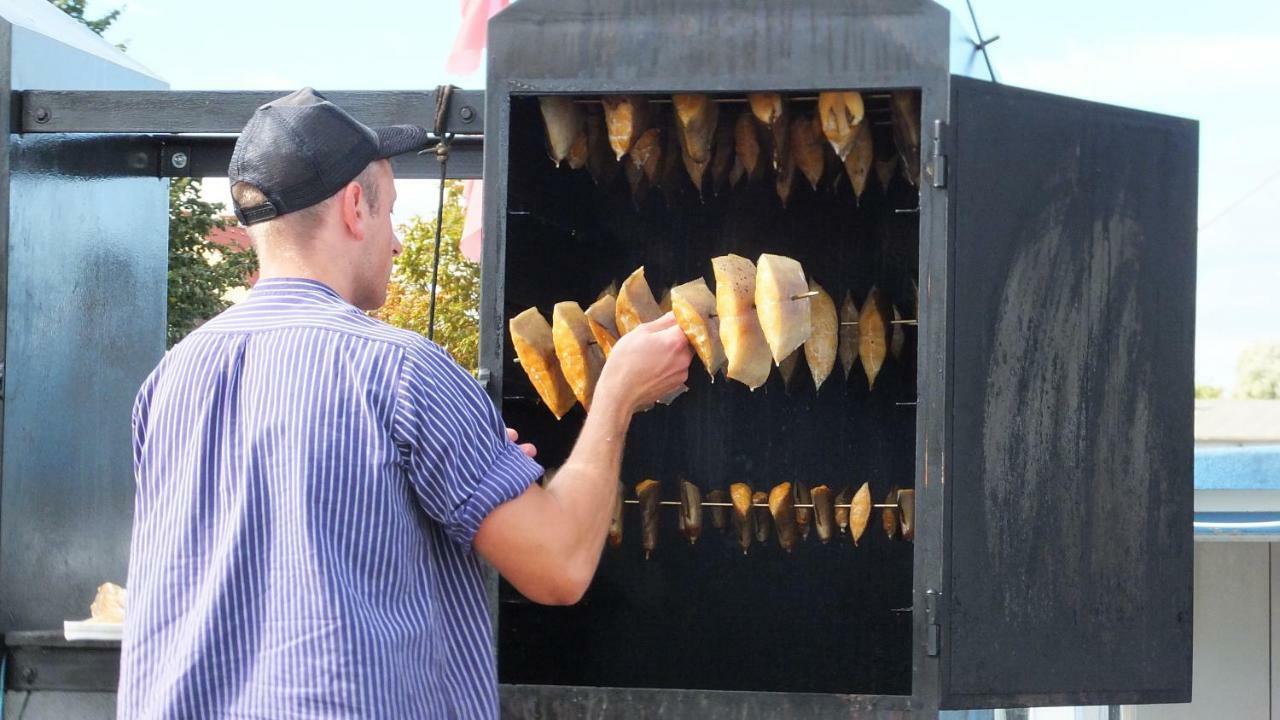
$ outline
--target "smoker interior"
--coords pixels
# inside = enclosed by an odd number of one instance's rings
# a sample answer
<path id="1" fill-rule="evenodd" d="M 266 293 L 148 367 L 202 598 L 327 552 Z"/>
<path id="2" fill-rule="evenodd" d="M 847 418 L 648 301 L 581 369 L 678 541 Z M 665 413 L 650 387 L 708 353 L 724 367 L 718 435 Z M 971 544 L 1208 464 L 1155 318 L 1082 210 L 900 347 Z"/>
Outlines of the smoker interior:
<path id="1" fill-rule="evenodd" d="M 912 542 L 885 537 L 877 509 L 858 548 L 843 534 L 823 546 L 814 532 L 789 555 L 778 547 L 776 535 L 743 555 L 730 531 L 716 531 L 707 515 L 701 539 L 693 546 L 676 530 L 678 508 L 662 506 L 659 546 L 649 560 L 640 547 L 638 506 L 627 505 L 622 546 L 606 549 L 595 581 L 580 604 L 561 608 L 534 605 L 504 582 L 500 590 L 499 673 L 504 683 L 900 695 L 911 694 Z M 554 302 L 572 299 L 586 307 L 604 288 L 643 264 L 654 293 L 702 275 L 714 289 L 710 258 L 730 252 L 754 259 L 763 251 L 795 257 L 839 304 L 848 288 L 859 304 L 874 284 L 907 317 L 915 317 L 914 281 L 918 271 L 918 213 L 918 193 L 899 171 L 885 193 L 873 177 L 859 203 L 833 152 L 817 192 L 798 174 L 787 208 L 780 203 L 770 170 L 764 177 L 700 198 L 680 163 L 638 203 L 621 173 L 599 187 L 586 171 L 555 167 L 548 158 L 543 124 L 535 97 L 512 99 L 509 153 L 504 318 L 536 305 L 549 319 Z M 686 395 L 634 418 L 621 475 L 629 498 L 644 477 L 662 481 L 662 500 L 676 500 L 678 480 L 689 479 L 706 492 L 740 481 L 764 491 L 785 480 L 854 488 L 869 480 L 875 502 L 883 502 L 892 487 L 912 488 L 915 474 L 916 400 L 915 328 L 907 327 L 902 360 L 888 357 L 872 392 L 859 364 L 846 381 L 839 364 L 817 394 L 803 360 L 788 392 L 775 368 L 767 384 L 754 392 L 721 376 L 712 383 L 695 357 Z M 502 411 L 506 420 L 538 445 L 542 465 L 556 468 L 567 456 L 585 415 L 578 406 L 559 422 L 540 404 L 507 339 L 504 356 Z M 874 123 L 878 156 L 893 152 L 885 95 L 868 94 L 868 119 Z M 731 123 L 746 104 L 725 103 L 719 121 Z M 815 103 L 801 99 L 795 106 L 812 114 Z M 670 127 L 670 105 L 658 122 Z"/>

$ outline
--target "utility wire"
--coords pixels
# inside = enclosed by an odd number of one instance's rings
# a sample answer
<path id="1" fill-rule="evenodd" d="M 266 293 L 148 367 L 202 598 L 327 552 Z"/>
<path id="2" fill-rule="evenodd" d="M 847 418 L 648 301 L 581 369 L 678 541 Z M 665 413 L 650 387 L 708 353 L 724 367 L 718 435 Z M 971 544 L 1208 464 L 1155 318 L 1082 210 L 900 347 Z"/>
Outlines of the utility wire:
<path id="1" fill-rule="evenodd" d="M 1227 215 L 1236 209 L 1247 200 L 1263 190 L 1268 185 L 1280 177 L 1280 170 L 1277 170 L 1267 177 L 1257 185 L 1239 197 L 1200 226 L 1198 230 L 1202 232 Z"/>

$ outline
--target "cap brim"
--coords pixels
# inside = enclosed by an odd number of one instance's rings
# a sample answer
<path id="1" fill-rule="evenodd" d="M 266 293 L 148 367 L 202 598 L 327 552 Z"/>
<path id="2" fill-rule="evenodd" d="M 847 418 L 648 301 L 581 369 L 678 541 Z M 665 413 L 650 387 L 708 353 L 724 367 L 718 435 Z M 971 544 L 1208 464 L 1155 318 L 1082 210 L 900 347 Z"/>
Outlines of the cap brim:
<path id="1" fill-rule="evenodd" d="M 378 154 L 378 159 L 384 159 L 410 152 L 415 152 L 422 149 L 426 146 L 429 135 L 428 131 L 424 128 L 412 125 L 397 125 L 388 127 L 374 128 L 379 143 Z"/>

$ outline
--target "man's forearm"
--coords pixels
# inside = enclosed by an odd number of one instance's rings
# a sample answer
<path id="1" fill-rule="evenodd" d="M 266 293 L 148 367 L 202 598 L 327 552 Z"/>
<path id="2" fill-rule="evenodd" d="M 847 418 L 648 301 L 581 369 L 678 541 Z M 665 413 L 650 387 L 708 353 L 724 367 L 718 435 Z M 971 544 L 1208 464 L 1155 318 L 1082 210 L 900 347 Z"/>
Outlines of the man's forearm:
<path id="1" fill-rule="evenodd" d="M 575 573 L 594 574 L 612 516 L 620 471 L 625 438 L 631 419 L 631 410 L 610 394 L 597 393 L 594 403 L 572 452 L 547 488 L 548 493 L 555 499 L 565 519 L 562 527 L 565 532 L 565 561 Z"/>

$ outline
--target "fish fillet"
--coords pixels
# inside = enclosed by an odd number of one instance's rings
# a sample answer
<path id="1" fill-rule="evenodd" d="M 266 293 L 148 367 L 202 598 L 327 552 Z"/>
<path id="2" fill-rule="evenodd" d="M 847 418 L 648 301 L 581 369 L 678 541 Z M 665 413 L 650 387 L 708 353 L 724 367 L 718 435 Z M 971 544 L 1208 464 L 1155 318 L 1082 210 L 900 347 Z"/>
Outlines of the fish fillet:
<path id="1" fill-rule="evenodd" d="M 857 126 L 850 150 L 844 158 L 845 169 L 850 179 L 852 188 L 856 198 L 860 199 L 866 187 L 867 182 L 874 160 L 874 151 L 871 131 L 869 123 L 862 123 Z"/>
<path id="2" fill-rule="evenodd" d="M 630 153 L 630 158 L 633 166 L 641 170 L 650 184 L 657 184 L 662 154 L 662 138 L 661 131 L 657 128 L 650 128 L 641 135 L 635 142 Z"/>
<path id="3" fill-rule="evenodd" d="M 536 308 L 530 308 L 510 320 L 509 325 L 513 345 L 520 363 L 540 397 L 557 419 L 562 418 L 573 406 L 575 397 L 562 372 L 555 350 L 552 328 Z"/>
<path id="4" fill-rule="evenodd" d="M 596 185 L 601 186 L 608 185 L 617 175 L 620 165 L 610 146 L 603 116 L 599 114 L 588 114 L 586 121 L 587 153 L 587 169 Z"/>
<path id="5" fill-rule="evenodd" d="M 779 363 L 808 339 L 812 329 L 811 323 L 810 300 L 804 296 L 809 290 L 802 267 L 798 261 L 781 255 L 765 253 L 757 260 L 754 294 L 756 308 L 763 333 L 775 363 Z"/>
<path id="6" fill-rule="evenodd" d="M 604 357 L 607 359 L 619 336 L 616 321 L 616 297 L 612 294 L 605 294 L 588 308 L 585 312 L 589 328 Z"/>
<path id="7" fill-rule="evenodd" d="M 728 517 L 728 508 L 722 506 L 714 505 L 710 507 L 710 512 L 713 527 L 719 530 L 725 529 Z M 725 491 L 720 489 L 710 491 L 707 495 L 707 501 L 710 503 L 729 503 L 729 497 Z"/>
<path id="8" fill-rule="evenodd" d="M 842 534 L 847 533 L 849 526 L 850 510 L 849 506 L 852 500 L 853 494 L 850 488 L 845 486 L 835 498 L 835 522 Z"/>
<path id="9" fill-rule="evenodd" d="M 620 160 L 630 152 L 637 141 L 645 131 L 649 129 L 650 115 L 650 108 L 648 100 L 642 96 L 634 95 L 617 95 L 602 97 L 609 142 L 615 154 L 616 159 Z"/>
<path id="10" fill-rule="evenodd" d="M 566 162 L 571 169 L 577 170 L 584 169 L 589 161 L 589 140 L 584 130 L 574 141 L 566 158 Z"/>
<path id="11" fill-rule="evenodd" d="M 733 526 L 736 532 L 739 546 L 744 555 L 748 552 L 755 532 L 754 522 L 755 514 L 752 505 L 752 498 L 753 494 L 751 489 L 746 483 L 733 483 L 729 489 L 733 510 Z"/>
<path id="12" fill-rule="evenodd" d="M 896 155 L 886 160 L 876 160 L 874 163 L 874 168 L 877 179 L 883 191 L 887 193 L 889 189 L 892 179 L 897 169 L 899 160 Z"/>
<path id="13" fill-rule="evenodd" d="M 720 324 L 716 312 L 716 298 L 701 277 L 693 281 L 674 287 L 670 292 L 672 310 L 678 323 L 710 376 L 714 379 L 715 373 L 722 369 L 726 361 L 724 348 L 720 338 Z"/>
<path id="14" fill-rule="evenodd" d="M 896 359 L 901 359 L 902 354 L 905 343 L 905 333 L 904 326 L 899 322 L 895 322 L 892 326 L 891 332 L 890 349 L 891 355 Z M 894 321 L 901 321 L 902 317 L 896 305 L 892 307 L 892 316 Z"/>
<path id="15" fill-rule="evenodd" d="M 865 107 L 861 93 L 854 91 L 834 91 L 819 93 L 818 108 L 822 132 L 841 161 L 845 161 L 849 155 L 855 141 L 855 136 L 859 128 L 864 126 Z"/>
<path id="16" fill-rule="evenodd" d="M 632 331 L 641 324 L 655 320 L 662 315 L 660 308 L 646 280 L 643 265 L 628 277 L 621 285 L 615 307 L 615 319 L 620 336 Z"/>
<path id="17" fill-rule="evenodd" d="M 586 146 L 584 114 L 580 105 L 569 96 L 553 95 L 539 97 L 539 103 L 546 130 L 548 153 L 552 161 L 558 166 L 568 158 L 576 142 L 581 138 L 583 151 Z"/>
<path id="18" fill-rule="evenodd" d="M 812 508 L 812 496 L 807 484 L 802 481 L 793 482 L 796 525 L 801 538 L 807 540 L 811 530 Z"/>
<path id="19" fill-rule="evenodd" d="M 897 507 L 886 507 L 882 509 L 882 524 L 886 534 L 889 539 L 893 539 L 897 536 L 900 525 L 899 513 Z M 885 500 L 885 505 L 897 505 L 899 491 L 897 487 L 893 486 Z"/>
<path id="20" fill-rule="evenodd" d="M 608 542 L 611 547 L 617 547 L 621 545 L 623 534 L 623 509 L 624 505 L 623 500 L 625 489 L 620 481 L 617 487 L 613 514 L 608 533 Z"/>
<path id="21" fill-rule="evenodd" d="M 684 479 L 681 483 L 679 529 L 688 539 L 690 544 L 694 544 L 700 535 L 702 527 L 702 518 L 703 512 L 700 488 Z"/>
<path id="22" fill-rule="evenodd" d="M 822 543 L 828 543 L 835 534 L 835 509 L 830 489 L 824 484 L 813 488 L 811 492 L 811 500 L 813 505 L 814 521 L 818 536 Z"/>
<path id="23" fill-rule="evenodd" d="M 777 120 L 781 119 L 785 111 L 784 101 L 780 93 L 769 92 L 751 93 L 747 95 L 752 114 L 763 124 L 767 127 L 772 127 Z"/>
<path id="24" fill-rule="evenodd" d="M 914 186 L 918 187 L 920 178 L 920 145 L 921 141 L 920 124 L 920 97 L 915 91 L 896 91 L 891 93 L 890 103 L 892 114 L 892 123 L 894 139 L 902 158 L 908 179 Z"/>
<path id="25" fill-rule="evenodd" d="M 795 501 L 790 482 L 784 482 L 775 486 L 768 495 L 768 502 L 769 510 L 777 530 L 779 544 L 787 552 L 793 551 L 797 542 L 797 526 L 795 514 Z"/>
<path id="26" fill-rule="evenodd" d="M 762 491 L 755 491 L 751 499 L 755 516 L 754 520 L 755 538 L 758 543 L 766 543 L 771 535 L 772 524 L 770 510 L 768 506 L 769 495 Z"/>
<path id="27" fill-rule="evenodd" d="M 872 503 L 869 483 L 864 483 L 853 496 L 849 513 L 849 524 L 850 532 L 854 546 L 858 544 L 868 525 L 872 507 Z"/>
<path id="28" fill-rule="evenodd" d="M 659 498 L 660 483 L 652 479 L 645 479 L 637 484 L 635 490 L 639 503 L 641 518 L 641 528 L 642 546 L 644 550 L 646 559 L 648 559 L 657 546 L 658 532 Z"/>
<path id="29" fill-rule="evenodd" d="M 815 191 L 825 171 L 825 153 L 819 129 L 813 118 L 802 115 L 792 119 L 790 133 L 791 153 L 797 167 L 810 184 Z"/>
<path id="30" fill-rule="evenodd" d="M 809 289 L 819 294 L 809 299 L 810 308 L 811 334 L 803 344 L 805 358 L 812 375 L 816 390 L 820 388 L 824 381 L 832 372 L 836 360 L 838 343 L 838 320 L 836 308 L 832 297 L 817 283 L 810 280 Z"/>
<path id="31" fill-rule="evenodd" d="M 914 490 L 908 489 L 904 490 L 900 490 L 897 495 L 897 500 L 899 507 L 901 530 L 903 539 L 909 541 L 914 540 Z"/>
<path id="32" fill-rule="evenodd" d="M 720 123 L 717 128 L 713 151 L 710 171 L 711 175 L 713 192 L 717 194 L 724 190 L 729 183 L 729 178 L 735 161 L 734 148 L 734 127 L 726 123 Z"/>
<path id="33" fill-rule="evenodd" d="M 771 362 L 769 348 L 765 339 L 754 304 L 756 276 L 756 269 L 749 259 L 731 254 L 711 259 L 716 282 L 716 311 L 719 321 L 719 332 L 727 363 L 726 375 L 731 379 L 741 382 L 753 390 L 764 384 L 768 377 Z"/>
<path id="34" fill-rule="evenodd" d="M 776 170 L 775 183 L 775 188 L 783 209 L 787 207 L 794 186 L 796 171 L 796 165 L 794 153 L 785 148 L 781 150 L 775 149 L 775 161 L 774 165 Z M 785 137 L 782 144 L 785 145 Z"/>
<path id="35" fill-rule="evenodd" d="M 577 302 L 568 301 L 555 304 L 553 309 L 552 328 L 555 350 L 564 376 L 574 394 L 585 410 L 589 411 L 594 390 L 605 360 L 603 353 L 592 334 L 587 317 Z"/>
<path id="36" fill-rule="evenodd" d="M 734 126 L 734 147 L 737 159 L 741 164 L 745 174 L 749 178 L 755 178 L 758 174 L 759 162 L 761 150 L 758 126 L 754 117 L 749 113 L 742 113 L 738 118 Z"/>
<path id="37" fill-rule="evenodd" d="M 858 332 L 858 324 L 859 312 L 854 302 L 850 291 L 847 290 L 839 312 L 839 320 L 840 324 L 838 334 L 839 338 L 838 351 L 839 358 L 847 382 L 852 371 L 859 351 Z"/>
<path id="38" fill-rule="evenodd" d="M 717 125 L 719 113 L 719 104 L 713 101 L 707 94 L 675 94 L 673 98 L 677 128 L 682 138 L 685 152 L 691 160 L 704 166 L 711 161 L 712 154 L 712 143 Z"/>
<path id="39" fill-rule="evenodd" d="M 859 338 L 859 354 L 870 388 L 874 387 L 875 380 L 881 369 L 886 356 L 886 326 L 884 317 L 879 307 L 880 299 L 878 288 L 873 287 L 864 301 L 859 318 L 858 332 Z"/>

